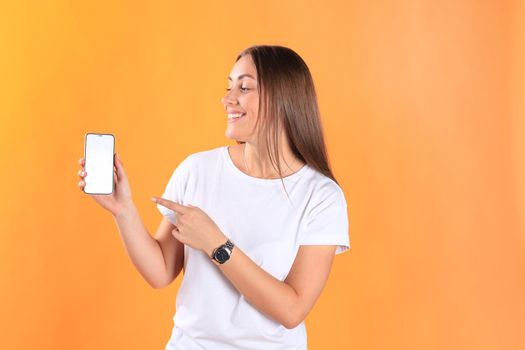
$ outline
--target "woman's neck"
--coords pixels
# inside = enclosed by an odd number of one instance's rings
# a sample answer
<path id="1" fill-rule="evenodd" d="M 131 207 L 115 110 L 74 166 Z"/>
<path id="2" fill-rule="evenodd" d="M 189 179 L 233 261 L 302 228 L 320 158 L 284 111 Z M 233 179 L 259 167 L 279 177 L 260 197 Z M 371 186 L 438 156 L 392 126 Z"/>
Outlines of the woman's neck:
<path id="1" fill-rule="evenodd" d="M 280 177 L 278 172 L 273 166 L 267 153 L 265 146 L 261 147 L 248 142 L 247 142 L 242 145 L 241 151 L 242 163 L 245 168 L 245 172 L 249 175 L 254 177 L 271 179 Z M 283 177 L 291 174 L 302 168 L 304 162 L 300 161 L 293 153 L 288 143 L 282 143 L 283 146 L 280 150 L 280 160 L 281 172 Z"/>

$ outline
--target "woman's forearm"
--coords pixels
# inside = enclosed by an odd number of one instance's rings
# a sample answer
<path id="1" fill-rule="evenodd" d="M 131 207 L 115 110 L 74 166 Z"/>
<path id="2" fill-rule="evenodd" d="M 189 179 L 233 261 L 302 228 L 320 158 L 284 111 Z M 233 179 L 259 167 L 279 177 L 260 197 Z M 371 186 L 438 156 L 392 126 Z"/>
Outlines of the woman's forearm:
<path id="1" fill-rule="evenodd" d="M 150 235 L 144 225 L 133 202 L 120 211 L 114 218 L 128 255 L 136 268 L 148 283 L 154 288 L 159 288 L 163 286 L 167 277 L 166 268 L 162 250 L 157 240 Z"/>
<path id="2" fill-rule="evenodd" d="M 236 288 L 245 298 L 250 304 L 270 318 L 290 329 L 296 327 L 302 318 L 299 302 L 299 298 L 295 290 L 289 285 L 279 280 L 260 267 L 236 246 L 233 250 L 230 259 L 223 264 L 215 263 Z"/>

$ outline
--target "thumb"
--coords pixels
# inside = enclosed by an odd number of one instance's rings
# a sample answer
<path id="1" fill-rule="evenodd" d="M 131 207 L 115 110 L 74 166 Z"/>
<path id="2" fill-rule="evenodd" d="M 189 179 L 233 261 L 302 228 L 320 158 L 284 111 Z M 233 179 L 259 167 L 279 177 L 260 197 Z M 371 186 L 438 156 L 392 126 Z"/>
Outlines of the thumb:
<path id="1" fill-rule="evenodd" d="M 126 174 L 124 169 L 123 164 L 121 161 L 118 153 L 116 153 L 115 156 L 115 163 L 117 167 L 117 173 L 120 179 L 121 178 L 126 178 Z"/>
<path id="2" fill-rule="evenodd" d="M 184 244 L 187 243 L 184 240 L 184 238 L 178 230 L 178 228 L 176 228 L 172 230 L 172 235 L 180 242 Z"/>
<path id="3" fill-rule="evenodd" d="M 115 163 L 121 163 L 119 164 L 123 163 L 121 161 L 118 153 L 115 153 L 115 159 L 114 157 Z"/>

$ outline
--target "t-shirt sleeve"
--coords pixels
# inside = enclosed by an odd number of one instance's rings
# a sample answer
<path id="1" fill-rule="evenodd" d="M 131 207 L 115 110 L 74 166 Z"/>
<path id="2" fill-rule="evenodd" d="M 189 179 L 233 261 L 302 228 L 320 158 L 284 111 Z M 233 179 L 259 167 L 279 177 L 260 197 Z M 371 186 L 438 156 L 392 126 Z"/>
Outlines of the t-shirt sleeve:
<path id="1" fill-rule="evenodd" d="M 187 187 L 190 171 L 190 160 L 189 156 L 179 164 L 173 172 L 165 188 L 164 192 L 161 197 L 180 204 L 184 205 L 184 198 L 185 190 Z M 176 224 L 175 212 L 157 203 L 157 208 L 163 216 L 167 218 L 171 223 Z"/>
<path id="2" fill-rule="evenodd" d="M 320 190 L 321 193 L 311 209 L 307 210 L 306 215 L 306 222 L 299 235 L 299 245 L 336 245 L 335 255 L 348 251 L 350 249 L 349 226 L 347 208 L 347 204 L 343 192 L 334 182 L 329 191 L 328 189 Z"/>

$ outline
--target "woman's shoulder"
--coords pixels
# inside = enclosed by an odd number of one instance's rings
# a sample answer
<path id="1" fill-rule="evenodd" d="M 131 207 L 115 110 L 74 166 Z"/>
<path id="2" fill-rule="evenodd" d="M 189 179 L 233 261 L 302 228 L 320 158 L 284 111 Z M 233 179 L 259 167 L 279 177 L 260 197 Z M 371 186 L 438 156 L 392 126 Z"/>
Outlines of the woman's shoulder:
<path id="1" fill-rule="evenodd" d="M 218 157 L 222 156 L 221 155 L 221 152 L 224 152 L 224 148 L 228 146 L 219 146 L 217 147 L 212 148 L 204 150 L 203 150 L 188 154 L 189 155 L 185 158 L 187 159 L 193 163 L 199 162 L 199 163 L 203 162 L 216 161 Z"/>
<path id="2" fill-rule="evenodd" d="M 325 200 L 329 198 L 333 200 L 345 202 L 345 195 L 340 185 L 331 178 L 322 173 L 316 169 L 310 166 L 309 180 L 313 197 L 318 200 Z"/>

